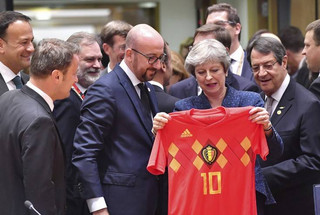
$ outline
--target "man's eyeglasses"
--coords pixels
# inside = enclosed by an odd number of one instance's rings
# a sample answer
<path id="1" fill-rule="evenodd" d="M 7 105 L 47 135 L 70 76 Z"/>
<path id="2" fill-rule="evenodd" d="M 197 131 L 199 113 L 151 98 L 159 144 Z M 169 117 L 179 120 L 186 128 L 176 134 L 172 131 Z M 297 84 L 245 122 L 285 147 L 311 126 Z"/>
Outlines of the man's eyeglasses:
<path id="1" fill-rule="evenodd" d="M 135 49 L 132 48 L 132 50 L 148 59 L 148 63 L 151 65 L 155 63 L 156 63 L 159 59 L 161 63 L 164 63 L 166 58 L 166 54 L 164 53 L 160 56 L 159 57 L 153 56 L 148 56 L 140 52 Z"/>
<path id="2" fill-rule="evenodd" d="M 269 71 L 273 69 L 273 67 L 277 62 L 276 60 L 275 62 L 265 63 L 267 64 L 256 65 L 252 66 L 252 69 L 254 73 L 258 73 L 259 72 L 261 67 L 262 67 L 264 71 Z"/>
<path id="3" fill-rule="evenodd" d="M 233 21 L 224 20 L 220 20 L 215 22 L 212 24 L 221 25 L 219 26 L 224 26 L 228 24 L 232 26 L 236 25 L 237 23 Z"/>

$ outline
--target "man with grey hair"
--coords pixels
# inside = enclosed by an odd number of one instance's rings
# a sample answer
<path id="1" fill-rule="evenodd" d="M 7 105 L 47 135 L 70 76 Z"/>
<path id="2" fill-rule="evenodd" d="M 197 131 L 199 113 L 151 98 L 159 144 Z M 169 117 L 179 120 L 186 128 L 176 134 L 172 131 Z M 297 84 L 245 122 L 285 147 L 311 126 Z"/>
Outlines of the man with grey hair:
<path id="1" fill-rule="evenodd" d="M 265 106 L 271 117 L 271 122 L 283 140 L 285 150 L 280 158 L 275 160 L 267 160 L 261 163 L 263 173 L 266 178 L 277 204 L 266 207 L 266 215 L 290 214 L 291 215 L 314 214 L 313 199 L 313 184 L 320 184 L 320 124 L 319 120 L 320 116 L 320 103 L 316 97 L 301 85 L 296 83 L 289 75 L 287 71 L 287 57 L 285 48 L 277 39 L 269 37 L 260 37 L 253 42 L 249 52 L 254 77 L 256 82 L 260 87 L 262 91 L 262 98 L 266 100 Z"/>
<path id="2" fill-rule="evenodd" d="M 29 214 L 23 203 L 27 200 L 31 201 L 36 209 L 42 214 L 51 215 L 65 215 L 65 181 L 64 154 L 61 142 L 55 121 L 52 115 L 55 100 L 65 98 L 69 96 L 71 86 L 77 81 L 76 72 L 78 65 L 77 47 L 70 43 L 56 39 L 47 39 L 41 41 L 33 55 L 31 62 L 30 75 L 30 81 L 20 90 L 14 90 L 4 93 L 0 98 L 0 120 L 1 124 L 0 135 L 0 167 L 1 171 L 0 178 L 0 208 L 1 214 L 11 215 L 24 214 Z"/>
<path id="3" fill-rule="evenodd" d="M 108 73 L 119 63 L 123 60 L 125 52 L 125 43 L 126 37 L 128 33 L 132 27 L 132 25 L 120 20 L 115 20 L 108 22 L 102 29 L 100 35 L 102 42 L 102 46 L 103 50 L 109 57 L 109 63 L 107 67 L 103 70 L 103 74 Z"/>
<path id="4" fill-rule="evenodd" d="M 320 70 L 320 62 L 319 58 L 320 54 L 320 19 L 319 19 L 312 22 L 308 25 L 306 29 L 306 33 L 304 43 L 305 45 L 302 54 L 306 56 L 306 60 L 309 70 L 314 73 L 318 73 Z M 311 84 L 309 88 L 309 90 L 313 93 L 320 99 L 320 77 L 317 77 Z"/>
<path id="5" fill-rule="evenodd" d="M 67 195 L 67 215 L 80 215 L 89 214 L 89 212 L 85 201 L 80 196 L 79 192 L 77 172 L 72 165 L 71 161 L 73 150 L 73 142 L 75 131 L 80 121 L 80 107 L 86 91 L 88 87 L 96 81 L 100 77 L 101 71 L 101 61 L 102 55 L 99 44 L 99 38 L 94 34 L 83 32 L 77 32 L 70 36 L 67 41 L 72 43 L 78 46 L 80 50 L 78 55 L 79 59 L 79 65 L 77 71 L 78 83 L 74 84 L 70 92 L 70 96 L 65 99 L 56 101 L 53 113 L 58 125 L 66 156 L 66 163 Z"/>

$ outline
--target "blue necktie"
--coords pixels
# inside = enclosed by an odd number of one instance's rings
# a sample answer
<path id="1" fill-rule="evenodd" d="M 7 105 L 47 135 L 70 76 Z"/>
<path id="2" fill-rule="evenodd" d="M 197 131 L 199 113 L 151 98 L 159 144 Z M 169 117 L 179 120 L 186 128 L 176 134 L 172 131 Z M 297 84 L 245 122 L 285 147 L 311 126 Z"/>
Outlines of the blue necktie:
<path id="1" fill-rule="evenodd" d="M 16 87 L 16 89 L 21 89 L 23 85 L 22 82 L 21 77 L 17 75 L 16 77 L 11 80 L 14 82 L 14 83 Z"/>

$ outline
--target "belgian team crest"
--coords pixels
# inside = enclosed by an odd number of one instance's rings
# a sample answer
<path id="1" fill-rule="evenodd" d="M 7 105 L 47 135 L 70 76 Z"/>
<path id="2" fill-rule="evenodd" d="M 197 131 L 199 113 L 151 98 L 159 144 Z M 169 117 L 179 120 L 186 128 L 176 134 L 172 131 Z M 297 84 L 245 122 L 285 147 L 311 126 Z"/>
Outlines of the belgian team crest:
<path id="1" fill-rule="evenodd" d="M 205 162 L 210 165 L 216 161 L 218 153 L 218 150 L 214 147 L 212 145 L 208 145 L 202 149 L 201 152 L 202 157 Z"/>

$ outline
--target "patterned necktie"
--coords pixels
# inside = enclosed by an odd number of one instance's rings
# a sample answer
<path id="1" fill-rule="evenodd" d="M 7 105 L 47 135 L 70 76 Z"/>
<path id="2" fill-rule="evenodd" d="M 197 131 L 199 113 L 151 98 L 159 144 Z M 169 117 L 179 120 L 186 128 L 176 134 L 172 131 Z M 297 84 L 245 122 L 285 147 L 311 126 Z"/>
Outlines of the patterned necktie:
<path id="1" fill-rule="evenodd" d="M 21 89 L 23 85 L 22 82 L 21 77 L 17 75 L 18 76 L 14 76 L 16 77 L 11 80 L 14 82 L 14 83 L 16 87 L 16 89 Z"/>
<path id="2" fill-rule="evenodd" d="M 272 106 L 274 99 L 273 98 L 268 96 L 266 102 L 266 109 L 271 117 L 272 114 Z"/>

